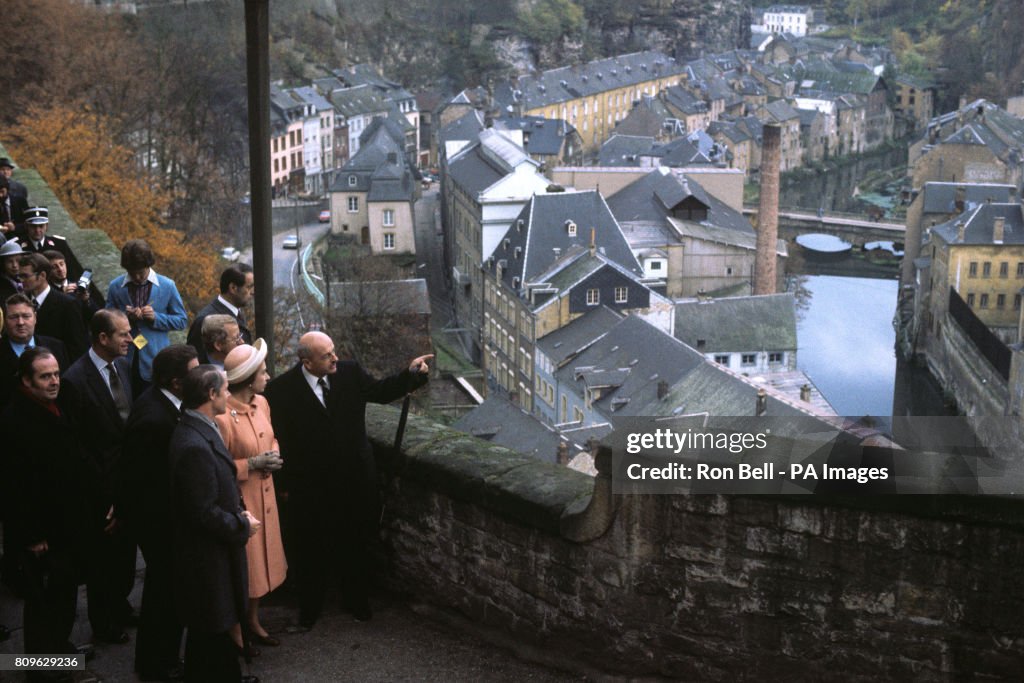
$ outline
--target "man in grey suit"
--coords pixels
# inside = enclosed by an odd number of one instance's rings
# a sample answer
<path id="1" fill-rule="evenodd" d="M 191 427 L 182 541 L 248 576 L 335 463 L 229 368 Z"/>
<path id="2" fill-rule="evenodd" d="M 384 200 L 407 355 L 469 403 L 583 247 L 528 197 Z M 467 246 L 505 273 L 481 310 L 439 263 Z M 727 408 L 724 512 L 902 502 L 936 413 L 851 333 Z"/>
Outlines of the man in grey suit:
<path id="1" fill-rule="evenodd" d="M 171 474 L 171 501 L 174 518 L 173 548 L 178 612 L 182 624 L 187 627 L 185 662 L 185 681 L 254 681 L 253 677 L 242 677 L 236 647 L 229 633 L 231 627 L 245 620 L 247 597 L 247 569 L 245 547 L 248 538 L 259 530 L 260 522 L 241 506 L 234 462 L 223 441 L 214 418 L 227 410 L 228 391 L 225 372 L 211 365 L 199 365 L 186 375 L 182 389 L 184 414 L 172 434 L 169 451 Z"/>

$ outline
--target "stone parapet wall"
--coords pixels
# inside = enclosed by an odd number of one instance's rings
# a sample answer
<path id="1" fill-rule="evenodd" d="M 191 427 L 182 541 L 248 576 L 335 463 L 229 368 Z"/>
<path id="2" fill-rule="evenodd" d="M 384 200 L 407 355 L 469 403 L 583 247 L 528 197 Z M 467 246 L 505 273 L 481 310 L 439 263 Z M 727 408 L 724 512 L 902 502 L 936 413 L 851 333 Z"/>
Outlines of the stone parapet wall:
<path id="1" fill-rule="evenodd" d="M 50 221 L 47 234 L 65 236 L 69 245 L 82 266 L 93 270 L 93 280 L 101 292 L 105 294 L 110 281 L 124 271 L 120 268 L 120 251 L 105 233 L 99 230 L 85 230 L 80 228 L 70 216 L 51 189 L 35 169 L 18 168 L 14 172 L 13 178 L 24 184 L 28 191 L 30 205 L 48 207 Z M 0 156 L 10 156 L 0 142 Z M 12 157 L 15 164 L 19 161 Z"/>
<path id="2" fill-rule="evenodd" d="M 690 680 L 723 680 L 752 677 L 767 680 L 947 680 L 965 678 L 1018 679 L 1024 659 L 1024 592 L 1018 574 L 1024 560 L 1024 507 L 1015 501 L 992 498 L 914 496 L 831 499 L 790 496 L 612 496 L 605 477 L 594 478 L 538 462 L 414 417 L 405 437 L 403 463 L 388 498 L 385 520 L 386 581 L 419 599 L 538 647 L 568 665 L 632 676 L 660 676 Z M 368 428 L 381 456 L 392 443 L 398 412 L 374 406 L 368 410 Z M 608 470 L 606 451 L 598 457 L 599 469 Z"/>

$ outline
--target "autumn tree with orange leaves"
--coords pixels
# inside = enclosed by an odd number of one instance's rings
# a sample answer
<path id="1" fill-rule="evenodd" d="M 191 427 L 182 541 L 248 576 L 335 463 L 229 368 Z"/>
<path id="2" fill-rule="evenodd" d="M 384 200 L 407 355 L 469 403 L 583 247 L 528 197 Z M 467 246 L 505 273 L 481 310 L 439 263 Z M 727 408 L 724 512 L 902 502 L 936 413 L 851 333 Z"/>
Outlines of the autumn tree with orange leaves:
<path id="1" fill-rule="evenodd" d="M 106 118 L 91 111 L 55 105 L 48 108 L 30 107 L 13 127 L 5 132 L 12 153 L 22 165 L 36 168 L 77 224 L 83 229 L 97 229 L 106 233 L 119 248 L 130 239 L 143 238 L 149 242 L 158 260 L 157 270 L 174 279 L 187 305 L 195 311 L 215 292 L 218 258 L 208 244 L 190 242 L 182 232 L 165 227 L 163 218 L 170 204 L 170 197 L 148 181 L 147 174 L 140 171 L 131 150 L 115 143 Z"/>

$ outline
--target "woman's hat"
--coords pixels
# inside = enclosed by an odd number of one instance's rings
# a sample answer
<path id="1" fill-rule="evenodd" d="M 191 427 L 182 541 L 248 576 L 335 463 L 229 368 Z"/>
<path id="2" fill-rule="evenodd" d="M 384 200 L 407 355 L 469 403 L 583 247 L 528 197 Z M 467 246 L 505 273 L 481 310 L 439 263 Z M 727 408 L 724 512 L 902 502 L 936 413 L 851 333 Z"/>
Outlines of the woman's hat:
<path id="1" fill-rule="evenodd" d="M 267 347 L 263 339 L 259 338 L 251 345 L 243 344 L 231 350 L 225 358 L 224 366 L 229 384 L 235 384 L 253 375 L 267 356 Z"/>

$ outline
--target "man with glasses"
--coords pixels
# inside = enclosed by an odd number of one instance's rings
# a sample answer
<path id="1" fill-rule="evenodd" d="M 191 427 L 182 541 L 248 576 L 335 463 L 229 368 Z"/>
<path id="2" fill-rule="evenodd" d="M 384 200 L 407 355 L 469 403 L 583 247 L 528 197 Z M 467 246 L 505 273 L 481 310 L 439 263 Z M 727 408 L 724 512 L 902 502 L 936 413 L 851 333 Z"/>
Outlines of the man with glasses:
<path id="1" fill-rule="evenodd" d="M 20 278 L 24 294 L 33 299 L 37 307 L 37 330 L 41 334 L 57 338 L 63 342 L 69 359 L 72 363 L 85 353 L 88 347 L 88 337 L 78 303 L 70 297 L 51 288 L 48 280 L 51 269 L 49 260 L 41 254 L 24 254 L 20 260 Z"/>
<path id="2" fill-rule="evenodd" d="M 237 321 L 233 316 L 224 314 L 207 315 L 202 324 L 202 342 L 209 363 L 223 369 L 225 357 L 232 350 L 245 342 Z"/>
<path id="3" fill-rule="evenodd" d="M 222 272 L 219 285 L 220 295 L 199 311 L 189 330 L 187 343 L 196 348 L 201 365 L 210 362 L 205 349 L 202 334 L 204 320 L 208 316 L 218 314 L 231 315 L 235 320 L 242 336 L 243 343 L 252 344 L 252 335 L 246 324 L 243 309 L 251 302 L 254 291 L 254 279 L 252 266 L 244 263 L 235 263 Z"/>

